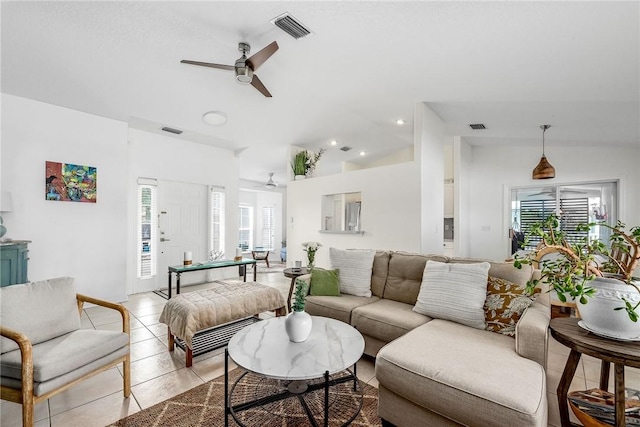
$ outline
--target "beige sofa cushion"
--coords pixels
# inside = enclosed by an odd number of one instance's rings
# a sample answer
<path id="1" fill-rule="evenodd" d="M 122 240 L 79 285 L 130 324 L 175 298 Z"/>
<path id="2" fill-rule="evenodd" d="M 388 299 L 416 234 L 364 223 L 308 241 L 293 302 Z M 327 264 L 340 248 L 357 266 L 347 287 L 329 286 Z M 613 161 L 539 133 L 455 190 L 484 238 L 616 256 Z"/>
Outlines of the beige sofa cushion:
<path id="1" fill-rule="evenodd" d="M 491 266 L 489 272 L 489 276 L 491 276 L 506 280 L 521 285 L 525 285 L 532 277 L 534 269 L 531 265 L 523 265 L 521 269 L 514 267 L 512 262 L 490 262 Z"/>
<path id="2" fill-rule="evenodd" d="M 371 287 L 372 295 L 382 298 L 387 277 L 391 252 L 387 251 L 376 251 L 374 258 L 372 275 L 371 282 Z"/>
<path id="3" fill-rule="evenodd" d="M 380 299 L 374 296 L 370 297 L 362 297 L 344 294 L 339 297 L 327 296 L 315 296 L 307 295 L 305 305 L 305 311 L 311 315 L 316 316 L 320 316 L 332 318 L 350 324 L 351 322 L 351 311 L 357 307 L 375 302 Z"/>
<path id="4" fill-rule="evenodd" d="M 393 252 L 390 257 L 388 275 L 384 291 L 383 298 L 414 305 L 421 287 L 423 272 L 427 261 L 432 260 L 442 262 L 447 262 L 448 258 L 440 255 L 427 255 L 404 252 Z"/>
<path id="5" fill-rule="evenodd" d="M 376 302 L 355 308 L 351 317 L 351 324 L 357 328 L 362 334 L 373 337 L 386 342 L 389 342 L 403 335 L 421 325 L 432 319 L 427 316 L 417 313 L 412 310 L 413 307 L 409 304 L 386 299 L 382 299 Z"/>
<path id="6" fill-rule="evenodd" d="M 516 354 L 514 340 L 510 337 L 468 327 L 443 320 L 435 319 L 413 330 L 382 348 L 378 354 L 375 365 L 376 377 L 382 386 L 414 403 L 446 416 L 463 425 L 494 426 L 547 426 L 547 397 L 545 372 L 540 364 Z"/>

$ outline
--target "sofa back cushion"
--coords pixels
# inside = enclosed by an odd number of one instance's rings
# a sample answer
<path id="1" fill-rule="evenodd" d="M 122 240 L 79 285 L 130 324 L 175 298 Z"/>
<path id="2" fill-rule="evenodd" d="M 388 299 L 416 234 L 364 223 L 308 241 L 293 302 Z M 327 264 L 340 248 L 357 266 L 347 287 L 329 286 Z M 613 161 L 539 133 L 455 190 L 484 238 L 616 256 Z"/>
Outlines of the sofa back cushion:
<path id="1" fill-rule="evenodd" d="M 447 262 L 448 258 L 444 256 L 419 254 L 399 251 L 392 253 L 389 262 L 388 273 L 384 291 L 383 298 L 414 305 L 416 302 L 422 281 L 424 269 L 427 261 L 430 260 L 441 262 Z"/>
<path id="2" fill-rule="evenodd" d="M 387 251 L 376 251 L 373 264 L 373 268 L 371 282 L 371 290 L 373 295 L 382 298 L 388 274 L 390 257 L 391 257 L 391 252 Z"/>
<path id="3" fill-rule="evenodd" d="M 64 277 L 36 282 L 9 286 L 0 288 L 0 325 L 21 332 L 27 336 L 32 344 L 37 344 L 76 330 L 80 328 L 80 317 L 77 304 L 74 279 L 69 277 Z M 15 342 L 3 337 L 0 340 L 0 354 L 19 348 Z"/>
<path id="4" fill-rule="evenodd" d="M 491 266 L 489 271 L 489 275 L 494 277 L 506 280 L 519 285 L 525 285 L 532 277 L 534 273 L 534 268 L 530 265 L 523 265 L 521 269 L 514 267 L 513 262 L 497 262 L 485 259 L 453 257 L 449 259 L 449 263 L 470 263 L 489 262 Z"/>
<path id="5" fill-rule="evenodd" d="M 371 282 L 374 258 L 376 253 L 376 250 L 354 249 L 343 250 L 331 247 L 329 251 L 331 267 L 339 271 L 340 292 L 346 294 L 367 297 L 372 297 L 371 286 Z"/>

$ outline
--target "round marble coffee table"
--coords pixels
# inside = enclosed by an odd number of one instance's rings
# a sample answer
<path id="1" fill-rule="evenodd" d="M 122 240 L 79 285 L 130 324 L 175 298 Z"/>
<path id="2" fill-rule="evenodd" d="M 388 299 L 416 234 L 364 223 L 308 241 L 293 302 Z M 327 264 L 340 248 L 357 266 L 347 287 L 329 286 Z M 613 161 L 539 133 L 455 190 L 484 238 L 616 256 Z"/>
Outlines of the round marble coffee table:
<path id="1" fill-rule="evenodd" d="M 278 425 L 283 417 L 308 418 L 312 425 L 348 425 L 358 414 L 362 406 L 362 388 L 356 376 L 356 363 L 364 352 L 364 339 L 356 329 L 345 323 L 329 318 L 312 316 L 312 331 L 307 340 L 300 343 L 290 342 L 285 330 L 285 317 L 278 317 L 258 322 L 243 329 L 234 335 L 229 342 L 226 352 L 225 365 L 225 426 L 230 414 L 239 425 Z M 229 384 L 228 357 L 245 370 L 233 384 Z"/>

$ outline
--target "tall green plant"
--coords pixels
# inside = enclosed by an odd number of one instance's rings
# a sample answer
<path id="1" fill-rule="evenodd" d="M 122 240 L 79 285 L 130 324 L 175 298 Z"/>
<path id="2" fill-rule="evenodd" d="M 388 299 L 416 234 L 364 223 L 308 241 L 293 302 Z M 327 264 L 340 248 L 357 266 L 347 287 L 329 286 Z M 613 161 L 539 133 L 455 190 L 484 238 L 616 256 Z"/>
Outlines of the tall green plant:
<path id="1" fill-rule="evenodd" d="M 307 160 L 306 149 L 305 151 L 301 151 L 296 154 L 291 164 L 294 175 L 306 175 L 307 165 L 306 167 Z"/>

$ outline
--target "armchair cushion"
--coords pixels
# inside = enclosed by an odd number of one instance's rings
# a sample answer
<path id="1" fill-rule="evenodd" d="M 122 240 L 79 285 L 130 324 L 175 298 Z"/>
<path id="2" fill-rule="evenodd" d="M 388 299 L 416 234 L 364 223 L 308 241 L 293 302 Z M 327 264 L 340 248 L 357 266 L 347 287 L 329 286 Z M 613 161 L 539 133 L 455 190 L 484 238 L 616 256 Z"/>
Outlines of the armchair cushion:
<path id="1" fill-rule="evenodd" d="M 0 288 L 0 324 L 8 328 L 22 332 L 27 336 L 33 345 L 67 334 L 80 328 L 80 317 L 76 300 L 76 291 L 73 278 L 67 277 L 59 278 L 24 284 L 14 285 Z M 16 343 L 2 336 L 0 340 L 0 354 L 15 350 L 19 347 Z"/>
<path id="2" fill-rule="evenodd" d="M 44 382 L 71 371 L 75 370 L 114 352 L 121 348 L 126 348 L 129 341 L 129 335 L 121 332 L 102 330 L 81 329 L 33 346 L 33 363 L 34 367 L 33 376 L 35 382 Z M 21 380 L 21 357 L 19 349 L 3 354 L 0 363 L 0 375 Z"/>

